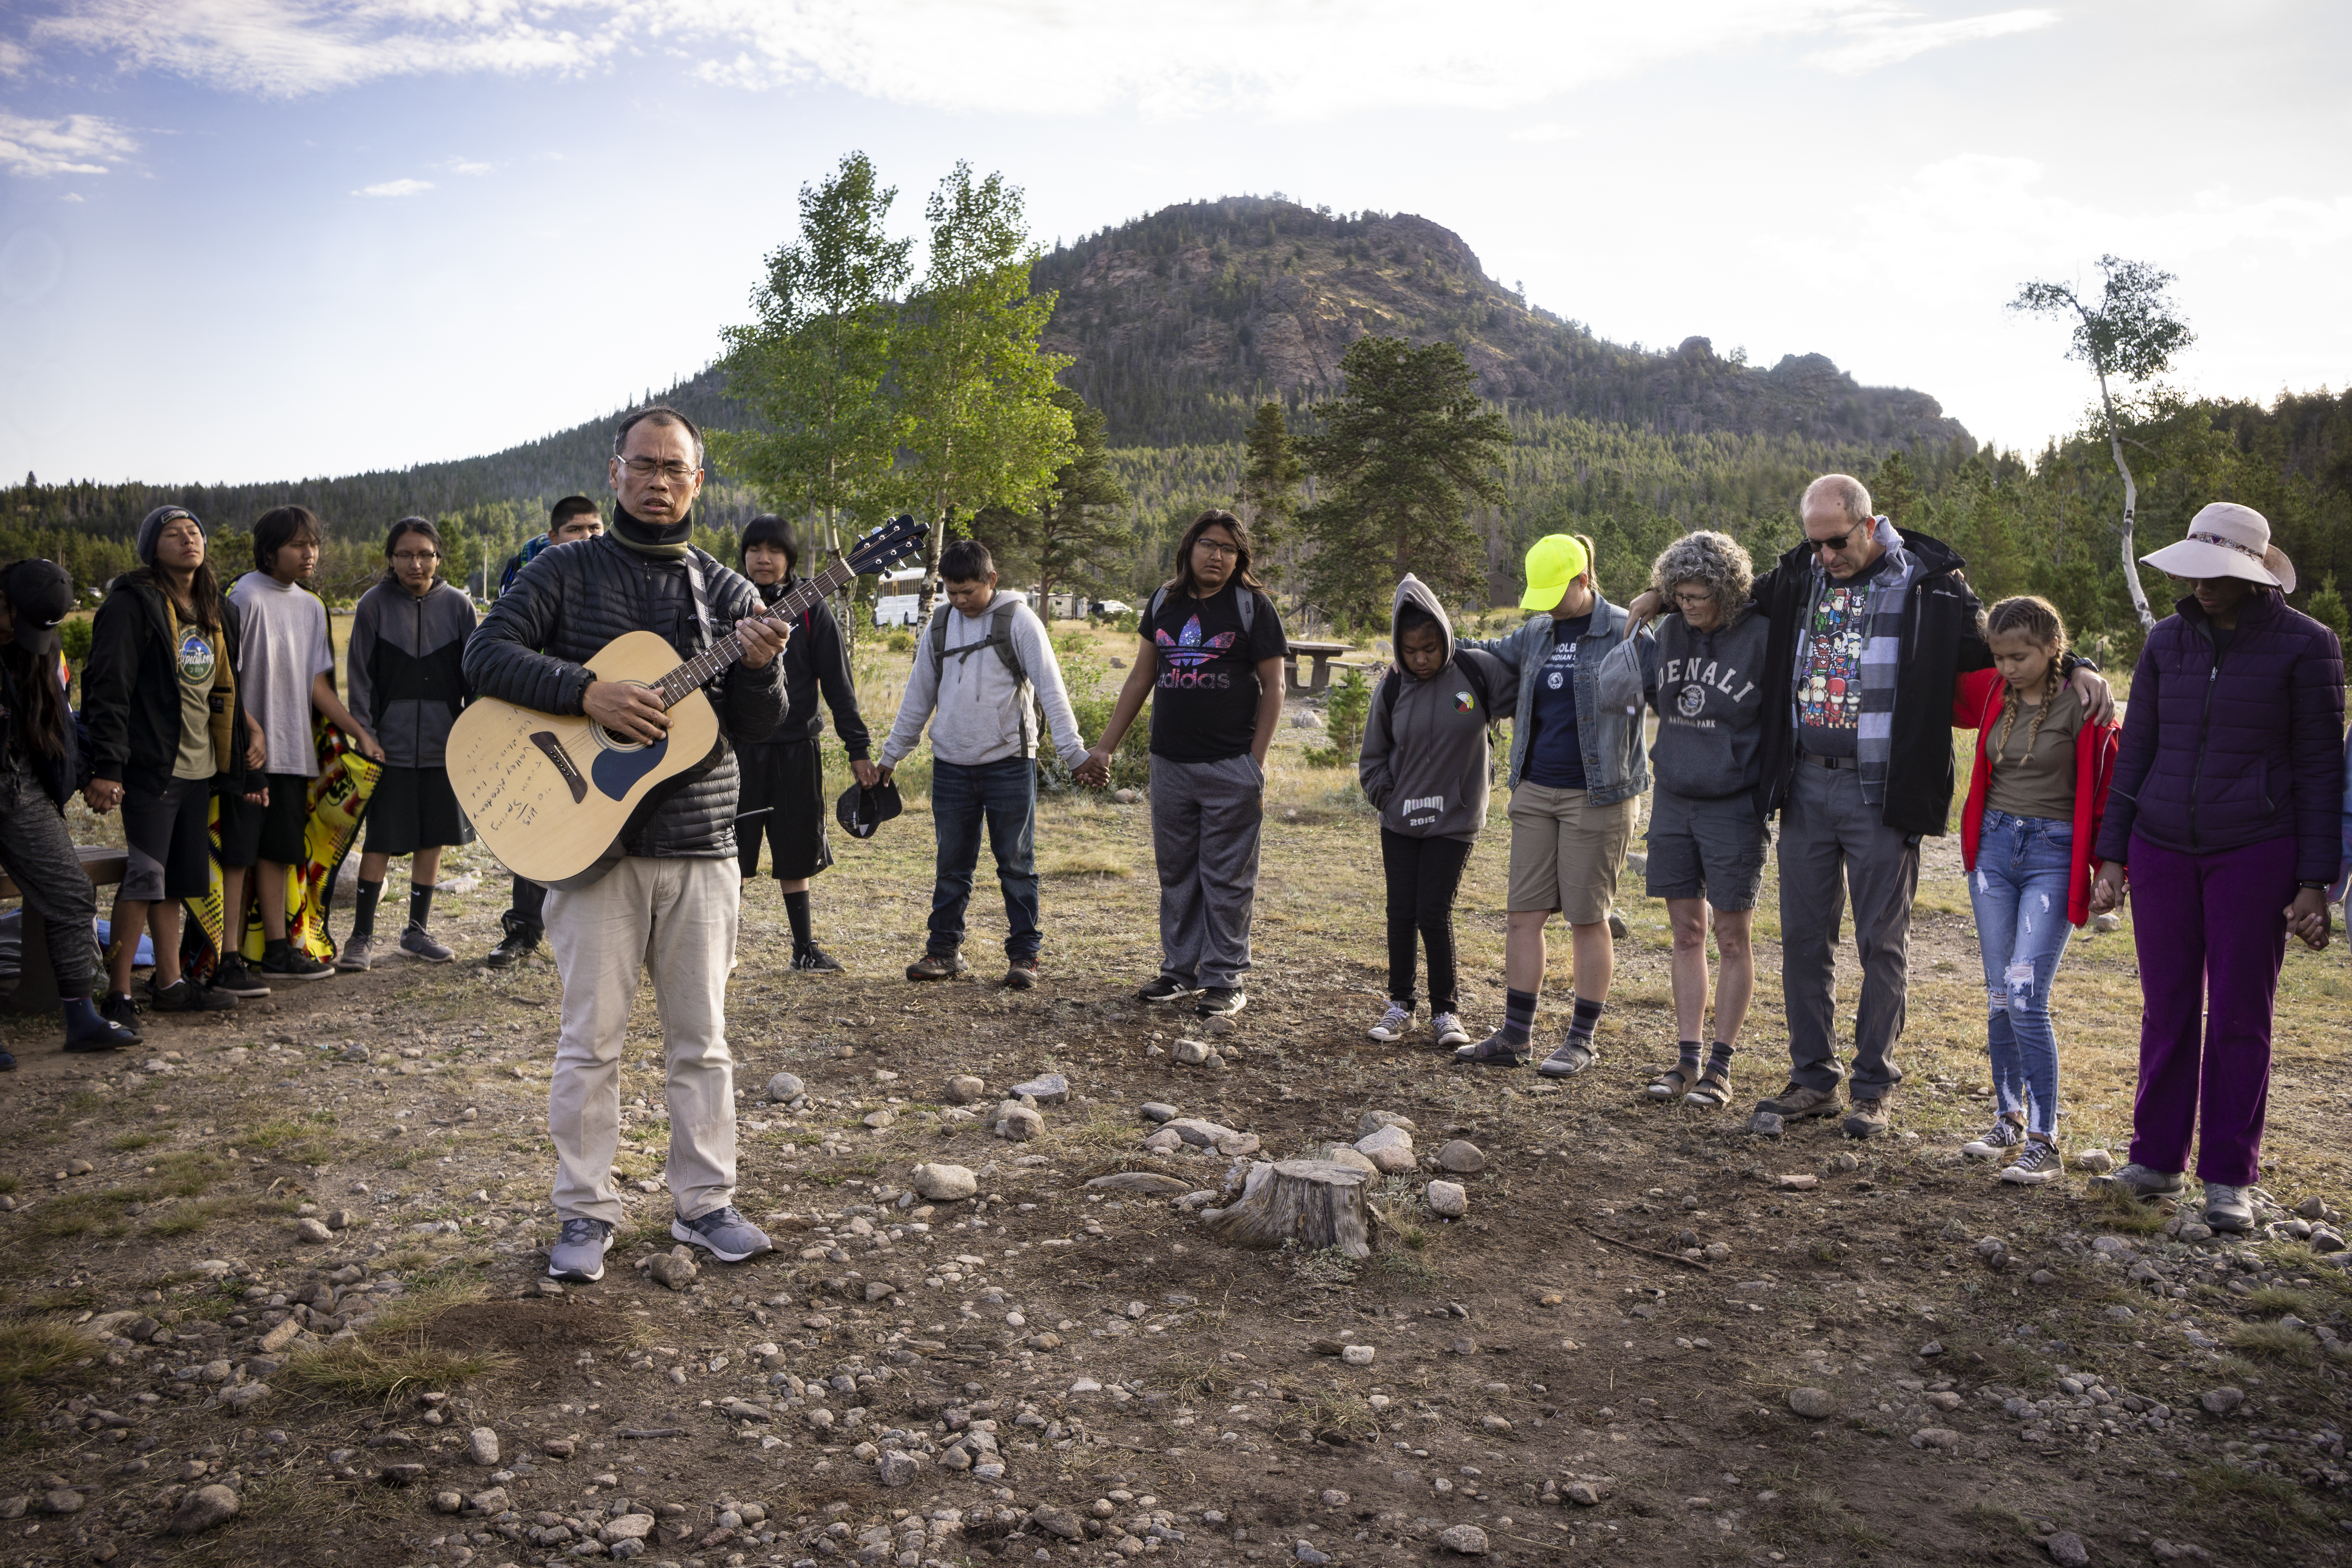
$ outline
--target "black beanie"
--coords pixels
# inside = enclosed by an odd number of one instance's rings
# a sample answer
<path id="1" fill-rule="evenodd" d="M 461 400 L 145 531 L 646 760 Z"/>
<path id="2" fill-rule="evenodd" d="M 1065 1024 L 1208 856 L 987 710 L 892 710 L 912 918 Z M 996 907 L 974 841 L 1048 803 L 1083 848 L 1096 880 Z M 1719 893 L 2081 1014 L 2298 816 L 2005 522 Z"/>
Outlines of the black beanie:
<path id="1" fill-rule="evenodd" d="M 749 549 L 754 544 L 764 543 L 781 548 L 787 557 L 787 577 L 796 573 L 800 555 L 800 545 L 792 524 L 776 514 L 765 513 L 754 516 L 745 524 L 739 544 L 739 569 L 747 557 Z"/>

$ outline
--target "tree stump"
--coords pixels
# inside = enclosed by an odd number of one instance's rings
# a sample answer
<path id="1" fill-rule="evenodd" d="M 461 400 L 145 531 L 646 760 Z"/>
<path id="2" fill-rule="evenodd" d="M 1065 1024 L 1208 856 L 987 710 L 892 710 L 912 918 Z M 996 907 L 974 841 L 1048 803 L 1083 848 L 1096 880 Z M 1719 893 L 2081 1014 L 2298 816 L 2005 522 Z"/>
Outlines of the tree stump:
<path id="1" fill-rule="evenodd" d="M 1291 1241 L 1308 1252 L 1337 1247 L 1358 1260 L 1370 1257 L 1368 1191 L 1372 1173 L 1352 1166 L 1327 1161 L 1297 1160 L 1253 1165 L 1240 1198 L 1225 1208 L 1202 1211 L 1212 1231 L 1230 1245 L 1271 1249 Z"/>

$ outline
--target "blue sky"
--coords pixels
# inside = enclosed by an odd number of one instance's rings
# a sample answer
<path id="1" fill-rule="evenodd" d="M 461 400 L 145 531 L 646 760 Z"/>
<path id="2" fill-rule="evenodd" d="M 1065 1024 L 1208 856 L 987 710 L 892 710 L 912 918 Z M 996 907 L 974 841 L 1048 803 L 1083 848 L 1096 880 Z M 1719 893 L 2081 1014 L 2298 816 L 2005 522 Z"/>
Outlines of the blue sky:
<path id="1" fill-rule="evenodd" d="M 2200 334 L 2177 379 L 2199 393 L 2259 397 L 2352 379 L 2352 114 L 2340 86 L 2352 18 L 2340 0 L 2004 5 L 1848 0 L 1297 1 L 1278 9 L 1238 0 L 1078 5 L 1054 0 L 17 0 L 0 20 L 0 474 L 215 482 L 346 472 L 490 451 L 593 416 L 704 365 L 793 220 L 796 190 L 860 147 L 899 188 L 898 224 L 914 232 L 925 194 L 959 157 L 1024 187 L 1034 230 L 1047 244 L 1181 199 L 1276 191 L 1333 208 L 1415 212 L 1461 232 L 1495 277 L 1615 340 L 1669 345 L 1694 332 L 1760 360 L 1818 350 L 1865 380 L 1927 390 L 1982 438 L 2031 447 L 2079 417 L 2089 386 L 2056 329 L 2000 309 L 2026 277 L 2087 278 L 2104 250 L 2178 272 L 2175 298 Z"/>

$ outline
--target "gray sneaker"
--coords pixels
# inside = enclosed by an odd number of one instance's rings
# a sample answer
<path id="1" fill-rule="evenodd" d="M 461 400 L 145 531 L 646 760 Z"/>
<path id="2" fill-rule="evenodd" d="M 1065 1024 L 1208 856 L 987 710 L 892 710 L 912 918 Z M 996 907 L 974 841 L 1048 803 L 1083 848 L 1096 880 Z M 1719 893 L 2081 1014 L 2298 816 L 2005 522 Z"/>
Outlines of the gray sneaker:
<path id="1" fill-rule="evenodd" d="M 600 1280 L 604 1273 L 604 1258 L 613 1241 L 614 1226 L 608 1222 L 588 1218 L 571 1218 L 562 1222 L 559 1240 L 549 1251 L 548 1278 L 569 1283 L 589 1283 Z"/>
<path id="2" fill-rule="evenodd" d="M 2237 1186 L 2208 1181 L 2203 1184 L 2204 1196 L 2203 1219 L 2215 1232 L 2242 1233 L 2252 1230 L 2253 1224 L 2253 1215 L 2244 1189 Z"/>
<path id="3" fill-rule="evenodd" d="M 340 972 L 352 973 L 368 971 L 372 966 L 372 936 L 359 935 L 350 939 L 344 943 L 334 963 L 334 968 Z"/>
<path id="4" fill-rule="evenodd" d="M 672 1233 L 674 1239 L 700 1247 L 720 1261 L 735 1263 L 772 1248 L 769 1237 L 743 1217 L 732 1205 L 726 1205 L 689 1220 L 682 1217 L 674 1220 Z"/>
<path id="5" fill-rule="evenodd" d="M 2182 1189 L 2182 1173 L 2158 1172 L 2137 1163 L 2128 1163 L 2111 1173 L 2095 1177 L 2089 1184 L 2094 1189 L 2119 1190 L 2141 1199 L 2178 1196 Z"/>
<path id="6" fill-rule="evenodd" d="M 402 952 L 420 961 L 434 963 L 446 963 L 454 961 L 454 951 L 434 939 L 426 929 L 413 924 L 404 929 L 398 946 Z"/>

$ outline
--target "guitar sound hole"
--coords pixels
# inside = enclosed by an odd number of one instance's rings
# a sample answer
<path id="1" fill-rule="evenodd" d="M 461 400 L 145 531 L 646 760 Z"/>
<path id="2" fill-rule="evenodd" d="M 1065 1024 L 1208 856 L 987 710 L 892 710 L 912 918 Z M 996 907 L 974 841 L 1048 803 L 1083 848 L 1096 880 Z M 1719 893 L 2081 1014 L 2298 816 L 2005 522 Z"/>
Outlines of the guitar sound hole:
<path id="1" fill-rule="evenodd" d="M 617 733 L 601 724 L 594 724 L 592 728 L 599 744 L 604 750 L 622 752 L 632 752 L 644 750 L 652 742 L 637 740 Z M 644 690 L 654 690 L 646 682 L 628 681 L 621 683 Z"/>

